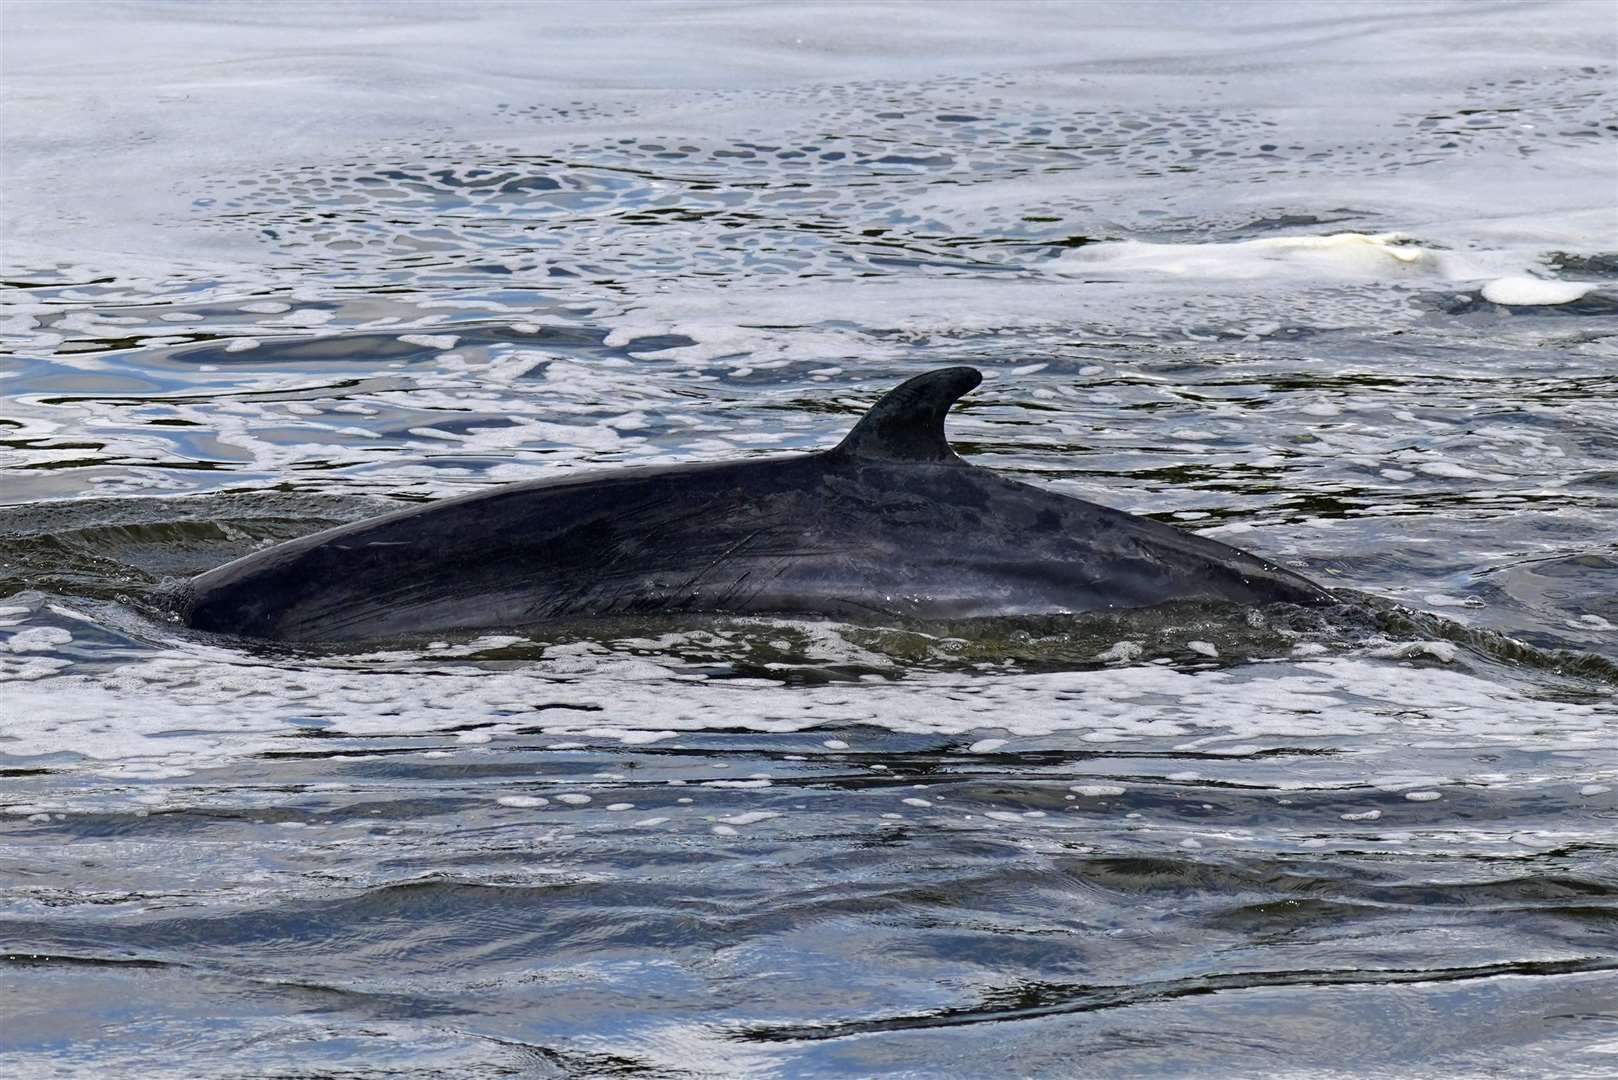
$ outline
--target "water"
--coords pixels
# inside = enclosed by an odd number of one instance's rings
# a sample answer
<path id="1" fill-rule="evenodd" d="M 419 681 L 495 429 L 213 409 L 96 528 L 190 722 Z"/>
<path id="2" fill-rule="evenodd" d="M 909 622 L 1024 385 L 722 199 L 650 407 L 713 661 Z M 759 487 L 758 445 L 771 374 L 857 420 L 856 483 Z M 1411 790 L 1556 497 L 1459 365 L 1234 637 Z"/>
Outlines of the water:
<path id="1" fill-rule="evenodd" d="M 1605 1076 L 1618 1069 L 1618 802 L 1618 340 L 1615 23 L 1603 4 L 1096 6 L 237 7 L 10 4 L 5 10 L 5 357 L 0 522 L 0 1046 L 10 1075 L 1492 1075 Z M 1324 613 L 1196 607 L 1106 617 L 873 626 L 772 619 L 611 622 L 339 650 L 274 649 L 191 634 L 166 619 L 160 586 L 271 542 L 401 504 L 570 470 L 826 447 L 901 376 L 964 362 L 989 376 L 949 421 L 957 448 L 978 464 L 1238 543 L 1341 590 Z"/>

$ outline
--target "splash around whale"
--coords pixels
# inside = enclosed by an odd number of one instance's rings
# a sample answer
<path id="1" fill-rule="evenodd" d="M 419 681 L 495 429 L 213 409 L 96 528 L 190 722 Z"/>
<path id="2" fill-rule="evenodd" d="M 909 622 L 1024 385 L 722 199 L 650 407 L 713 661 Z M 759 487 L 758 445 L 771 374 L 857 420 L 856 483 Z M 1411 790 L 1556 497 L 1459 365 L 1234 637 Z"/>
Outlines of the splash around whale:
<path id="1" fill-rule="evenodd" d="M 1232 547 L 1160 523 L 1018 482 L 965 462 L 949 447 L 943 424 L 952 404 L 982 381 L 977 369 L 953 366 L 911 378 L 882 397 L 836 447 L 824 451 L 729 462 L 633 468 L 517 484 L 412 508 L 312 534 L 236 560 L 190 580 L 176 598 L 183 621 L 200 630 L 291 642 L 341 642 L 532 626 L 552 620 L 599 616 L 694 614 L 814 614 L 842 618 L 934 618 L 1083 612 L 1195 600 L 1324 604 L 1331 595 L 1301 576 Z"/>

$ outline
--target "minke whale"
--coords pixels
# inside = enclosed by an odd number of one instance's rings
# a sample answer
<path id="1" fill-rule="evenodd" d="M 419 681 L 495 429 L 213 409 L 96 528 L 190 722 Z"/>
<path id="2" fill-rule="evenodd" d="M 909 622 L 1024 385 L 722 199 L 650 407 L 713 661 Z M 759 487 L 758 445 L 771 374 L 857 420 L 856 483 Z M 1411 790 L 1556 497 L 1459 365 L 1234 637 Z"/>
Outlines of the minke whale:
<path id="1" fill-rule="evenodd" d="M 737 461 L 631 468 L 521 483 L 419 506 L 308 535 L 233 561 L 189 580 L 175 598 L 182 621 L 199 630 L 288 642 L 340 642 L 519 627 L 581 617 L 697 614 L 810 614 L 857 620 L 1074 613 L 1204 599 L 1247 604 L 1329 602 L 1331 594 L 1298 574 L 1227 545 L 1157 522 L 1013 480 L 962 460 L 945 439 L 945 414 L 983 378 L 976 368 L 951 367 L 916 376 L 884 395 L 833 449 Z"/>

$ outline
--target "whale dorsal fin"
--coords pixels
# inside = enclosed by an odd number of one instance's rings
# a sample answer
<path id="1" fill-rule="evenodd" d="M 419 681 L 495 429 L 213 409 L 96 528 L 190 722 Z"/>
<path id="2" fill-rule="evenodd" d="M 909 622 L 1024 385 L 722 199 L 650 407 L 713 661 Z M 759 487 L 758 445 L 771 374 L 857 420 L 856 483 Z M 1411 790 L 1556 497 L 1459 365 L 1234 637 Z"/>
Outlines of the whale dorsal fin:
<path id="1" fill-rule="evenodd" d="M 911 378 L 890 391 L 877 401 L 834 450 L 835 454 L 864 459 L 942 463 L 961 461 L 949 446 L 944 429 L 945 417 L 954 402 L 981 383 L 983 374 L 975 368 L 960 366 L 936 370 Z"/>

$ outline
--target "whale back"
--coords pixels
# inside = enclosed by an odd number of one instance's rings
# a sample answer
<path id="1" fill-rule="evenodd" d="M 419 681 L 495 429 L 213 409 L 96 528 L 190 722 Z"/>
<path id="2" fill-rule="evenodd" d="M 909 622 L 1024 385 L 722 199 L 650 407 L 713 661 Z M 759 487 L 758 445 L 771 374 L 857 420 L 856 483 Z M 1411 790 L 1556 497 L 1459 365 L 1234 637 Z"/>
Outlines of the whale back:
<path id="1" fill-rule="evenodd" d="M 680 613 L 797 613 L 849 617 L 961 617 L 1138 607 L 1185 599 L 1320 602 L 1328 595 L 1300 576 L 1206 537 L 1013 480 L 964 461 L 948 446 L 943 423 L 952 404 L 982 380 L 973 368 L 955 367 L 916 376 L 878 399 L 837 446 L 824 452 L 563 476 L 466 495 L 313 534 L 239 559 L 193 579 L 178 600 L 181 616 L 196 629 L 291 641 L 373 640 L 416 634 L 526 626 L 567 618 Z"/>

